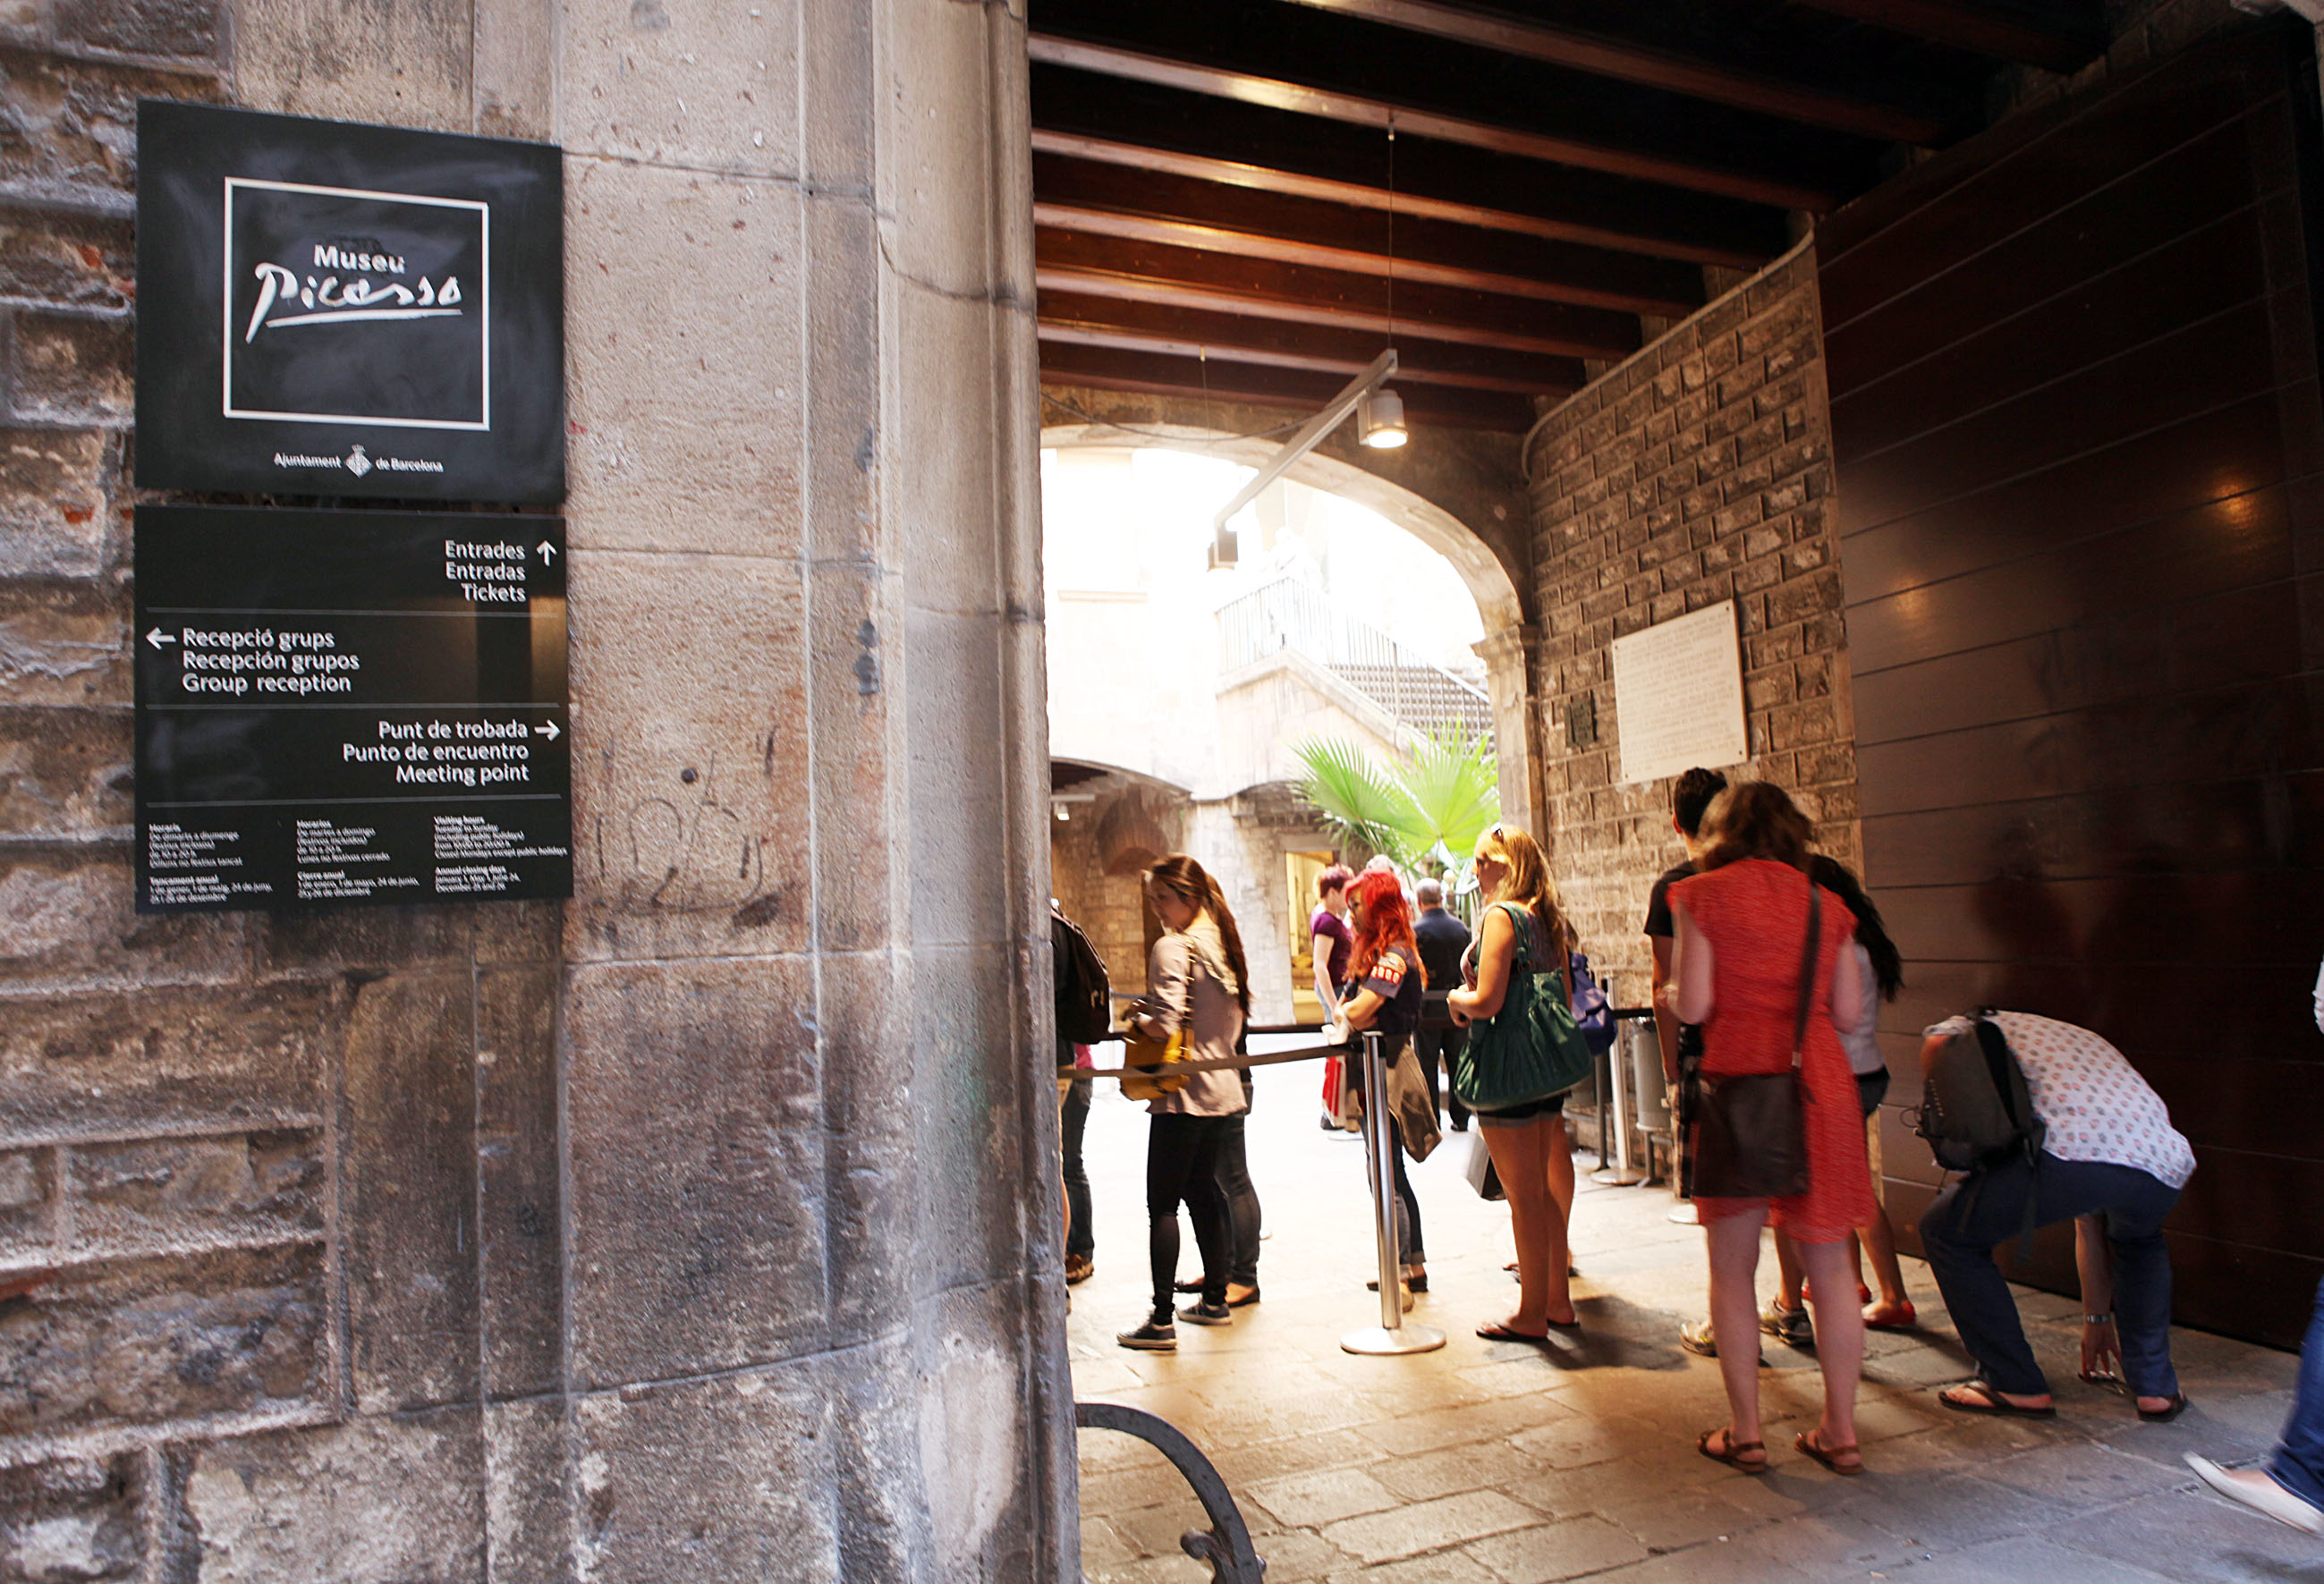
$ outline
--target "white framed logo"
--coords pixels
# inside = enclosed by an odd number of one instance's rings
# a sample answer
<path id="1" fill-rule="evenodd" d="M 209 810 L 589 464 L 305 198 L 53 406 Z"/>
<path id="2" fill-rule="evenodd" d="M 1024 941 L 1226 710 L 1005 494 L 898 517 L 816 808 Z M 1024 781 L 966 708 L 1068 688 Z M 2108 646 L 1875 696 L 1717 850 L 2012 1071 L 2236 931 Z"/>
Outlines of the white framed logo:
<path id="1" fill-rule="evenodd" d="M 224 180 L 220 413 L 227 419 L 483 432 L 492 429 L 493 362 L 491 207 L 481 201 L 227 176 Z"/>

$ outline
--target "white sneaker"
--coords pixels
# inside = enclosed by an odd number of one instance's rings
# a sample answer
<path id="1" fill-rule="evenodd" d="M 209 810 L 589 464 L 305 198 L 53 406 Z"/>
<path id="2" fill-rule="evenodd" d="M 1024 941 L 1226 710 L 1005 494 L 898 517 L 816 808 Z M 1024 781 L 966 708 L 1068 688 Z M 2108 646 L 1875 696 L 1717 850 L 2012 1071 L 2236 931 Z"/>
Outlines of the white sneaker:
<path id="1" fill-rule="evenodd" d="M 2199 1455 L 2186 1453 L 2183 1460 L 2211 1489 L 2228 1499 L 2312 1535 L 2324 1535 L 2324 1510 L 2289 1491 L 2264 1471 L 2229 1469 Z"/>

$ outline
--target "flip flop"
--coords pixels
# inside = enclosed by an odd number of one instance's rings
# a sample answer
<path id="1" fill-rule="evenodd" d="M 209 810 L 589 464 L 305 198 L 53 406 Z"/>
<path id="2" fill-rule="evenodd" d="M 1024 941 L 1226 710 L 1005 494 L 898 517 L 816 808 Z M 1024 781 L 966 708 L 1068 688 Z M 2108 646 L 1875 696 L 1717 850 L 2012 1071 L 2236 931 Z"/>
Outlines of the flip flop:
<path id="1" fill-rule="evenodd" d="M 1953 1411 L 1974 1415 L 2053 1419 L 2058 1415 L 2054 1404 L 2035 1408 L 2011 1404 L 1988 1383 L 1978 1379 L 1939 1390 L 1937 1398 L 1941 1404 Z M 1958 1389 L 1979 1393 L 1981 1401 L 1974 1404 L 1956 1399 L 1948 1394 Z"/>
<path id="2" fill-rule="evenodd" d="M 1763 1475 L 1769 1471 L 1770 1462 L 1766 1457 L 1764 1441 L 1735 1441 L 1731 1431 L 1720 1427 L 1702 1432 L 1699 1438 L 1697 1450 L 1702 1456 L 1748 1475 Z M 1710 1443 L 1712 1437 L 1724 1433 L 1729 1437 L 1724 1452 L 1711 1451 Z M 1757 1451 L 1759 1455 L 1756 1460 L 1748 1460 L 1741 1454 Z"/>
<path id="3" fill-rule="evenodd" d="M 1871 1319 L 1871 1313 L 1878 1305 L 1868 1305 L 1865 1324 L 1867 1330 L 1888 1331 L 1904 1331 L 1916 1329 L 1917 1316 L 1914 1307 L 1908 1300 L 1902 1307 L 1901 1313 L 1877 1320 Z"/>
<path id="4" fill-rule="evenodd" d="M 1836 1475 L 1846 1478 L 1860 1477 L 1866 1470 L 1860 1458 L 1852 1465 L 1844 1465 L 1836 1460 L 1841 1456 L 1858 1454 L 1859 1449 L 1854 1444 L 1827 1449 L 1814 1440 L 1812 1432 L 1802 1432 L 1795 1436 L 1795 1449 Z"/>
<path id="5" fill-rule="evenodd" d="M 1548 1340 L 1547 1334 L 1535 1335 L 1518 1331 L 1500 1322 L 1489 1322 L 1476 1327 L 1476 1335 L 1485 1340 L 1498 1341 L 1514 1341 L 1537 1345 L 1545 1343 Z"/>
<path id="6" fill-rule="evenodd" d="M 2142 1408 L 2137 1410 L 2138 1417 L 2143 1421 L 2150 1423 L 2169 1423 L 2182 1414 L 2190 1405 L 2190 1399 L 2183 1392 L 2172 1396 L 2169 1405 L 2164 1410 L 2150 1412 Z"/>

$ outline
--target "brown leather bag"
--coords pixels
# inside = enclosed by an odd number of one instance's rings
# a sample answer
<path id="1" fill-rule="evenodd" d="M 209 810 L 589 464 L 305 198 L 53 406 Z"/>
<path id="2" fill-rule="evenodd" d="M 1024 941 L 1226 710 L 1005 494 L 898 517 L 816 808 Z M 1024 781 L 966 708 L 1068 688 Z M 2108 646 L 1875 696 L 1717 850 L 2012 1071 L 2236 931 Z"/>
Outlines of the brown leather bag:
<path id="1" fill-rule="evenodd" d="M 1702 1073 L 1698 1063 L 1688 1070 L 1686 1109 L 1692 1128 L 1685 1161 L 1685 1193 L 1689 1198 L 1783 1198 L 1807 1193 L 1809 1175 L 1804 1126 L 1804 1096 L 1800 1079 L 1805 1033 L 1815 985 L 1821 920 L 1821 890 L 1812 881 L 1808 926 L 1803 950 L 1791 1067 L 1779 1073 L 1717 1076 Z"/>

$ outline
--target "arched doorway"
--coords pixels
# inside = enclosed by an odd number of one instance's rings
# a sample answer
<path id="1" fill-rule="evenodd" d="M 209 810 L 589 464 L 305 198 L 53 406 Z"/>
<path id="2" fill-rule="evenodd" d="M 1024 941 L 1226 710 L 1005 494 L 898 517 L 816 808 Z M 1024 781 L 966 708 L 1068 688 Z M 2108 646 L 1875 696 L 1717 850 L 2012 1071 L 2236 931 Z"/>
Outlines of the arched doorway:
<path id="1" fill-rule="evenodd" d="M 1213 870 L 1252 945 L 1253 1018 L 1262 1025 L 1309 1022 L 1320 1015 L 1305 962 L 1315 877 L 1344 847 L 1293 788 L 1304 772 L 1297 745 L 1314 737 L 1348 745 L 1374 767 L 1399 766 L 1447 728 L 1490 743 L 1487 773 L 1517 818 L 1527 817 L 1534 768 L 1526 717 L 1518 584 L 1501 557 L 1443 505 L 1339 457 L 1311 455 L 1253 504 L 1232 571 L 1207 566 L 1212 514 L 1274 449 L 1266 440 L 1182 428 L 1073 426 L 1044 434 L 1045 552 L 1052 785 L 1052 892 L 1111 962 L 1139 960 L 1136 886 L 1109 861 L 1120 841 L 1100 836 L 1132 820 L 1161 848 L 1191 852 Z"/>

